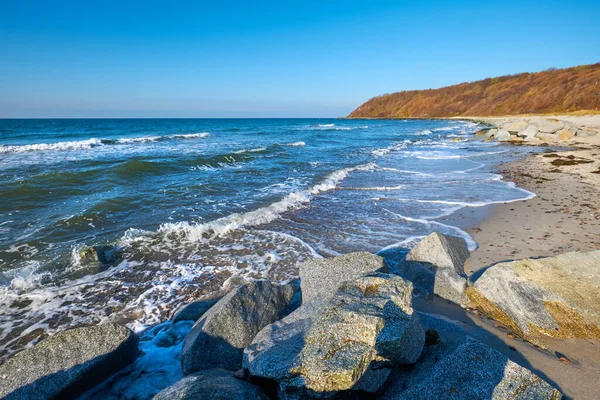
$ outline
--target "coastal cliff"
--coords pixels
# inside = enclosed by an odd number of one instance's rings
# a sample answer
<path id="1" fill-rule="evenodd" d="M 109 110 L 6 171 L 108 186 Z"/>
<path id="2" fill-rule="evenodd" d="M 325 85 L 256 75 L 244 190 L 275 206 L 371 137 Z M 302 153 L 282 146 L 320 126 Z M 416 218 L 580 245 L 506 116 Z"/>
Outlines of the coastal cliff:
<path id="1" fill-rule="evenodd" d="M 439 118 L 463 116 L 489 116 L 572 112 L 582 110 L 600 110 L 600 63 L 561 69 L 552 69 L 536 73 L 524 73 L 487 79 L 435 89 L 404 91 L 378 96 L 369 100 L 351 113 L 347 118 Z"/>

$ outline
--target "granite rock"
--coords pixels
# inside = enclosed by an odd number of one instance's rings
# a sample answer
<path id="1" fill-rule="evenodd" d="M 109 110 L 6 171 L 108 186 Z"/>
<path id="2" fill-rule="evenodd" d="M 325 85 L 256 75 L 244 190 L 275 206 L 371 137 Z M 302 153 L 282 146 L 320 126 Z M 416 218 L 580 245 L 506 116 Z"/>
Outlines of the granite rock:
<path id="1" fill-rule="evenodd" d="M 258 332 L 267 325 L 282 318 L 289 303 L 290 297 L 286 289 L 276 286 L 265 280 L 248 283 L 233 290 L 222 298 L 197 321 L 186 338 L 182 349 L 181 364 L 185 375 L 204 369 L 221 368 L 232 370 L 237 370 L 241 365 L 243 349 L 250 344 Z"/>
<path id="2" fill-rule="evenodd" d="M 516 333 L 528 340 L 544 347 L 543 337 L 570 338 L 591 338 L 600 339 L 600 250 L 586 253 L 574 252 L 552 257 L 536 259 L 526 259 L 496 264 L 485 271 L 467 292 L 471 304 L 482 312 L 509 327 Z"/>
<path id="3" fill-rule="evenodd" d="M 222 369 L 207 369 L 187 376 L 182 379 L 173 385 L 163 390 L 153 397 L 153 400 L 258 400 L 268 400 L 269 398 L 260 388 L 249 383 L 238 379 L 234 377 L 233 372 Z"/>
<path id="4" fill-rule="evenodd" d="M 8 400 L 25 400 L 71 398 L 76 397 L 112 375 L 135 360 L 138 353 L 138 337 L 126 327 L 110 324 L 87 327 L 77 328 L 61 332 L 49 337 L 32 347 L 19 352 L 0 365 L 0 398 Z"/>
<path id="5" fill-rule="evenodd" d="M 301 282 L 301 287 L 302 297 L 304 302 L 310 302 L 316 299 L 321 302 L 325 302 L 335 294 L 339 285 L 343 281 L 350 280 L 374 272 L 387 272 L 387 267 L 382 257 L 366 252 L 356 252 L 347 254 L 332 258 L 324 259 L 314 259 L 301 264 L 299 273 Z"/>

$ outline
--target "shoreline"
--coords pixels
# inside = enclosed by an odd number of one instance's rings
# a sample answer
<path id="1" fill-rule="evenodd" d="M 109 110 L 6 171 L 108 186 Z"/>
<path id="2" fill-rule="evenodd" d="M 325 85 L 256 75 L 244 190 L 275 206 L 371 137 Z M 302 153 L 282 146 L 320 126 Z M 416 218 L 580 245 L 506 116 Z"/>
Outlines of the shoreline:
<path id="1" fill-rule="evenodd" d="M 458 227 L 468 233 L 478 245 L 464 264 L 471 285 L 489 267 L 500 262 L 529 258 L 547 257 L 575 251 L 585 252 L 600 249 L 600 135 L 582 138 L 575 137 L 560 144 L 566 147 L 527 155 L 523 158 L 498 165 L 495 169 L 506 180 L 536 194 L 534 198 L 510 203 L 488 205 L 477 208 L 464 208 L 447 217 L 444 222 Z M 518 338 L 509 338 L 507 329 L 494 321 L 470 312 L 460 311 L 457 306 L 436 300 L 421 305 L 425 309 L 431 310 L 461 321 L 473 329 L 472 333 L 487 344 L 556 385 L 567 398 L 579 399 L 594 398 L 600 388 L 594 377 L 600 376 L 600 341 L 588 339 L 551 339 L 547 341 L 548 348 L 544 351 Z M 566 363 L 559 361 L 559 355 L 566 355 L 572 362 Z M 597 125 L 589 124 L 584 128 L 591 128 L 600 133 Z M 592 122 L 600 122 L 600 118 L 594 117 Z M 512 122 L 519 119 L 512 116 Z M 574 117 L 574 123 L 581 119 Z"/>
<path id="2" fill-rule="evenodd" d="M 532 154 L 528 149 L 512 148 L 502 160 L 515 160 L 502 164 L 492 163 L 487 171 L 501 174 L 503 180 L 513 182 L 519 187 L 536 194 L 532 198 L 482 206 L 465 207 L 437 220 L 466 232 L 479 246 L 460 262 L 468 276 L 462 280 L 473 284 L 487 268 L 501 261 L 552 256 L 566 252 L 600 249 L 600 210 L 595 206 L 600 193 L 600 134 L 592 137 L 573 137 L 561 144 L 566 146 L 540 148 L 540 152 Z M 424 296 L 420 294 L 414 297 L 414 308 L 426 320 L 436 319 L 450 322 L 471 336 L 552 384 L 568 398 L 593 398 L 599 389 L 594 378 L 600 374 L 600 340 L 576 339 L 547 339 L 545 348 L 541 348 L 515 335 L 511 329 L 483 315 L 469 302 L 452 302 L 436 296 Z M 139 336 L 139 349 L 150 348 L 165 335 L 172 336 L 164 353 L 150 351 L 147 358 L 140 357 L 129 367 L 108 378 L 107 388 L 114 384 L 122 386 L 135 381 L 138 372 L 159 358 L 163 368 L 159 373 L 172 373 L 177 368 L 184 343 L 190 335 L 191 323 L 186 322 L 185 329 L 178 324 L 188 320 L 176 320 L 177 309 L 169 321 L 151 326 Z M 215 306 L 215 298 L 213 302 L 199 301 L 203 312 Z M 104 387 L 96 386 L 92 391 L 97 398 L 103 396 Z M 317 261 L 326 265 L 342 256 Z M 233 282 L 230 289 L 237 290 L 244 282 Z M 468 140 L 481 141 L 481 136 L 474 136 Z M 566 362 L 560 360 L 561 355 L 570 361 Z M 190 319 L 197 321 L 200 314 Z M 320 273 L 328 275 L 324 268 Z M 192 307 L 192 313 L 200 312 Z"/>

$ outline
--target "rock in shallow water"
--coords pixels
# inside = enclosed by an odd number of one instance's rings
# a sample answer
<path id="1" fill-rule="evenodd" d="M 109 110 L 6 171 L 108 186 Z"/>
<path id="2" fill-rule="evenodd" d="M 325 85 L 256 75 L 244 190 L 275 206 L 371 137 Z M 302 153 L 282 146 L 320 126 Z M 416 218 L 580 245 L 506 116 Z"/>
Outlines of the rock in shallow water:
<path id="1" fill-rule="evenodd" d="M 487 269 L 467 292 L 470 300 L 481 312 L 508 326 L 527 340 L 543 346 L 543 337 L 548 336 L 560 338 L 600 338 L 600 250 L 587 253 L 572 252 L 553 257 L 538 259 L 527 259 L 497 264 Z"/>
<path id="2" fill-rule="evenodd" d="M 186 338 L 183 347 L 181 361 L 182 368 L 185 375 L 204 369 L 220 368 L 235 370 L 240 367 L 243 349 L 250 344 L 258 332 L 267 325 L 282 318 L 291 298 L 288 289 L 280 286 L 276 286 L 265 280 L 248 283 L 235 289 L 221 299 L 198 320 Z"/>
<path id="3" fill-rule="evenodd" d="M 320 398 L 332 397 L 336 392 L 350 389 L 357 390 L 376 391 L 386 379 L 389 370 L 381 367 L 393 363 L 401 364 L 414 362 L 419 356 L 424 344 L 424 332 L 411 306 L 412 296 L 412 284 L 397 276 L 378 273 L 342 283 L 337 291 L 324 308 L 314 302 L 306 304 L 282 320 L 268 326 L 259 333 L 252 344 L 244 352 L 244 366 L 254 376 L 276 380 L 280 386 L 280 396 L 287 399 L 307 397 Z"/>
<path id="4" fill-rule="evenodd" d="M 0 365 L 0 397 L 9 400 L 26 399 L 30 400 L 39 399 L 72 398 L 84 392 L 135 360 L 138 352 L 137 346 L 138 340 L 136 335 L 126 327 L 110 324 L 79 328 L 58 333 L 42 341 L 35 346 L 18 353 Z"/>
<path id="5" fill-rule="evenodd" d="M 259 388 L 247 382 L 238 379 L 233 376 L 233 372 L 222 369 L 208 369 L 187 376 L 173 385 L 165 389 L 152 398 L 155 400 L 254 400 L 258 399 L 263 400 L 269 400 L 268 396 Z"/>
<path id="6" fill-rule="evenodd" d="M 181 307 L 174 312 L 172 318 L 173 323 L 176 323 L 180 321 L 196 321 L 200 318 L 213 306 L 217 303 L 219 299 L 210 299 L 195 301 L 187 304 Z"/>

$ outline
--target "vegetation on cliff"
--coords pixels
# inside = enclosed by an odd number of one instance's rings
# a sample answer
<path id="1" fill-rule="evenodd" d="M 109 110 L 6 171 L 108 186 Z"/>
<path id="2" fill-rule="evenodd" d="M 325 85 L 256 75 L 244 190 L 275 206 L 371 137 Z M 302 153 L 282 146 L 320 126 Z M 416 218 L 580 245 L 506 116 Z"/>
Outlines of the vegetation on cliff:
<path id="1" fill-rule="evenodd" d="M 600 63 L 561 69 L 551 69 L 536 73 L 525 73 L 486 79 L 469 83 L 463 83 L 438 89 L 406 91 L 378 96 L 364 103 L 350 114 L 348 118 L 425 118 L 467 116 L 485 116 L 553 113 L 563 113 L 583 110 L 600 111 Z"/>

